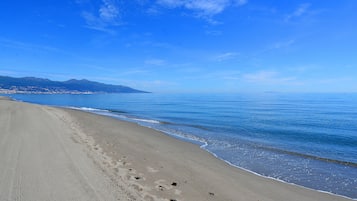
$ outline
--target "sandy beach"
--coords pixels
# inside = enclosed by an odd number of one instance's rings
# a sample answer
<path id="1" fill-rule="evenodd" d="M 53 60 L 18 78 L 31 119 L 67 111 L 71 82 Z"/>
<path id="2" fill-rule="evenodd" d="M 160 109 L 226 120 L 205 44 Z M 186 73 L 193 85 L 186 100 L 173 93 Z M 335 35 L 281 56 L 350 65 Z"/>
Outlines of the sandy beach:
<path id="1" fill-rule="evenodd" d="M 102 201 L 121 200 L 133 200 L 200 201 L 324 201 L 352 200 L 346 198 L 316 191 L 266 178 L 231 166 L 193 144 L 176 139 L 160 132 L 131 123 L 76 110 L 57 108 L 18 102 L 0 97 L 0 201 L 22 200 L 31 201 L 77 201 L 98 200 Z"/>

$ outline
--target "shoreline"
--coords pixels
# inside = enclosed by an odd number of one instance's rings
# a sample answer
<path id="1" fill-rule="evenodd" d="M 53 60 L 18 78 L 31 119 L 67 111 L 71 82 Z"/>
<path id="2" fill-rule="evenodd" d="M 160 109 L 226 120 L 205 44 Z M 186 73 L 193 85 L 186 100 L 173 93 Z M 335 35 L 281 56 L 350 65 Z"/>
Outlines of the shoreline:
<path id="1" fill-rule="evenodd" d="M 104 177 L 117 184 L 129 195 L 125 200 L 131 196 L 139 200 L 253 200 L 353 200 L 353 199 L 292 184 L 268 177 L 263 176 L 233 165 L 217 157 L 212 153 L 192 143 L 183 141 L 164 133 L 133 123 L 123 121 L 110 117 L 83 111 L 4 100 L 0 98 L 0 107 L 7 107 L 14 111 L 21 112 L 18 108 L 12 109 L 14 106 L 33 110 L 28 114 L 34 116 L 44 110 L 43 116 L 50 115 L 57 124 L 60 120 L 62 130 L 68 130 L 66 137 L 72 140 L 66 143 L 84 150 L 99 170 L 103 171 Z M 55 128 L 54 132 L 63 133 Z M 0 118 L 5 114 L 0 113 Z"/>
<path id="2" fill-rule="evenodd" d="M 61 108 L 73 110 L 87 113 L 106 117 L 116 119 L 114 120 L 126 122 L 132 124 L 157 131 L 158 132 L 165 134 L 165 135 L 193 145 L 196 146 L 205 151 L 214 157 L 218 160 L 223 162 L 227 164 L 232 167 L 248 172 L 254 175 L 286 184 L 295 186 L 309 190 L 310 190 L 327 194 L 344 198 L 353 200 L 357 200 L 357 198 L 353 198 L 346 196 L 327 191 L 312 188 L 301 185 L 294 183 L 289 182 L 276 178 L 268 176 L 266 176 L 240 166 L 234 164 L 227 160 L 221 158 L 213 152 L 205 148 L 208 145 L 207 142 L 203 142 L 197 139 L 193 139 L 168 133 L 162 130 L 153 128 L 143 125 L 138 122 L 127 120 L 120 118 L 111 115 L 112 111 L 108 110 L 101 109 L 95 108 L 71 107 L 65 107 L 59 106 L 59 108 Z M 153 121 L 158 122 L 157 120 L 147 120 L 149 121 Z M 98 112 L 106 112 L 104 113 L 96 113 Z M 346 162 L 340 162 L 343 163 L 348 163 Z M 109 114 L 104 114 L 107 113 Z"/>
<path id="3" fill-rule="evenodd" d="M 271 177 L 262 175 L 258 173 L 252 171 L 235 165 L 231 163 L 230 162 L 220 158 L 214 153 L 204 148 L 205 144 L 200 146 L 200 145 L 194 143 L 187 139 L 177 136 L 169 134 L 159 130 L 141 125 L 139 123 L 122 120 L 114 117 L 101 114 L 94 113 L 93 111 L 87 110 L 83 110 L 79 108 L 68 108 L 65 110 L 71 110 L 78 111 L 89 114 L 102 116 L 106 118 L 114 119 L 115 121 L 119 121 L 148 129 L 161 133 L 164 135 L 179 141 L 182 142 L 195 146 L 200 149 L 206 152 L 220 162 L 224 163 L 236 169 L 246 172 L 255 176 L 261 177 L 265 179 L 272 180 L 283 184 L 290 185 L 300 188 L 321 193 L 338 197 L 345 199 L 352 200 L 357 200 L 346 196 L 340 195 L 325 191 L 319 190 L 314 189 L 303 186 L 297 184 L 291 183 Z"/>
<path id="4" fill-rule="evenodd" d="M 225 160 L 219 157 L 213 152 L 209 151 L 210 150 L 203 148 L 208 145 L 207 144 L 199 145 L 192 142 L 188 139 L 182 137 L 174 136 L 176 135 L 171 135 L 162 131 L 154 129 L 156 131 L 164 133 L 164 134 L 179 140 L 190 143 L 201 148 L 203 150 L 207 152 L 219 160 L 233 167 L 250 173 L 260 177 L 273 180 L 286 184 L 295 186 L 309 190 L 315 191 L 327 194 L 344 198 L 353 200 L 357 200 L 357 198 L 352 198 L 342 195 L 337 194 L 330 192 L 322 190 L 315 189 L 303 186 L 298 184 L 292 183 L 276 178 L 268 176 L 263 175 L 250 170 L 239 166 L 235 165 L 227 160 Z M 143 126 L 144 127 L 146 128 L 153 129 L 153 128 Z M 89 111 L 83 111 L 85 112 L 92 113 Z M 126 121 L 124 120 L 117 120 L 120 121 Z M 140 126 L 141 126 L 143 125 L 138 124 Z M 127 121 L 130 123 L 133 123 L 131 122 Z M 197 141 L 201 143 L 203 142 Z M 96 114 L 99 115 L 101 114 Z"/>
<path id="5" fill-rule="evenodd" d="M 293 183 L 290 183 L 286 181 L 272 177 L 266 176 L 263 175 L 250 170 L 233 164 L 230 162 L 226 160 L 219 158 L 215 153 L 211 152 L 210 151 L 203 148 L 202 149 L 206 151 L 212 155 L 219 160 L 222 161 L 235 168 L 245 171 L 254 175 L 268 179 L 274 180 L 278 182 L 285 183 L 283 184 L 292 185 L 301 188 L 327 194 L 335 196 L 344 198 L 346 199 L 357 200 L 357 198 L 352 198 L 342 195 L 336 194 L 331 192 L 320 190 L 307 187 Z"/>

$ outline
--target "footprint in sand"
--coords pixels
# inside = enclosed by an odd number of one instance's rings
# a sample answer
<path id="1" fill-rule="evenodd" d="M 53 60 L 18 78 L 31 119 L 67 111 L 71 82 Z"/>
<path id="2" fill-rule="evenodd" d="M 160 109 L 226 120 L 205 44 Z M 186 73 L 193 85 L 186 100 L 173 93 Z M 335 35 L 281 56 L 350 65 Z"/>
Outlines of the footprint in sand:
<path id="1" fill-rule="evenodd" d="M 154 182 L 156 185 L 156 189 L 159 191 L 163 191 L 170 190 L 168 191 L 172 190 L 175 195 L 181 195 L 182 191 L 178 189 L 175 188 L 179 186 L 177 182 L 175 182 L 175 181 L 170 184 L 163 179 L 160 180 L 158 180 Z"/>
<path id="2" fill-rule="evenodd" d="M 154 182 L 156 185 L 157 190 L 162 191 L 163 191 L 172 187 L 168 186 L 164 183 L 166 183 L 166 181 L 162 179 L 160 180 L 158 180 Z"/>
<path id="3" fill-rule="evenodd" d="M 147 171 L 147 172 L 152 173 L 156 173 L 160 171 L 158 170 L 157 170 L 149 166 L 146 167 Z"/>

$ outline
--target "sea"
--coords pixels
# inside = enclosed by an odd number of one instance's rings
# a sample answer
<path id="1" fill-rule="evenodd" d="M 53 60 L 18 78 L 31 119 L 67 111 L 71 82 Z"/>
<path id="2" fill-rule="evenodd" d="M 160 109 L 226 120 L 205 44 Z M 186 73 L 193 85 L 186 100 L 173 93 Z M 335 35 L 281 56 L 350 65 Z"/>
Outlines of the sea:
<path id="1" fill-rule="evenodd" d="M 176 138 L 193 143 L 233 166 L 244 169 L 259 175 L 308 188 L 357 199 L 357 94 L 341 93 L 257 93 L 223 94 L 173 94 L 143 93 L 141 94 L 105 94 L 83 95 L 10 95 L 14 99 L 27 102 L 71 108 L 108 116 L 121 120 L 132 122 L 161 131 Z"/>

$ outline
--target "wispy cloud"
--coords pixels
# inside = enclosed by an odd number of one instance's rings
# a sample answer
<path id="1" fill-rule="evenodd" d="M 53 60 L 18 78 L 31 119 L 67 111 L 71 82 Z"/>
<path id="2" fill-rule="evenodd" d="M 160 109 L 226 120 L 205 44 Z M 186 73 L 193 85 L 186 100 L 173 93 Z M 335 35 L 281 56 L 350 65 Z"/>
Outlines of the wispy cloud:
<path id="1" fill-rule="evenodd" d="M 5 76 L 16 76 L 21 75 L 21 72 L 10 70 L 0 70 L 0 75 Z"/>
<path id="2" fill-rule="evenodd" d="M 292 46 L 296 43 L 296 40 L 295 39 L 291 39 L 289 40 L 283 40 L 274 42 L 267 45 L 266 48 L 265 48 L 260 51 L 259 50 L 259 54 L 262 54 L 267 52 L 281 49 L 288 48 Z"/>
<path id="3" fill-rule="evenodd" d="M 200 1 L 188 1 L 184 3 L 184 6 L 188 9 L 190 9 L 195 10 L 199 12 L 203 15 L 205 16 L 209 16 L 214 15 L 220 13 L 228 6 L 229 2 L 230 1 L 222 0 L 208 1 L 204 1 L 198 0 Z"/>
<path id="4" fill-rule="evenodd" d="M 119 10 L 114 1 L 110 0 L 103 0 L 103 4 L 101 6 L 99 10 L 99 15 L 101 20 L 108 22 L 116 22 L 117 18 L 119 15 Z"/>
<path id="5" fill-rule="evenodd" d="M 111 28 L 115 26 L 121 25 L 121 17 L 120 13 L 119 4 L 116 0 L 102 0 L 101 5 L 93 10 L 89 11 L 89 9 L 83 9 L 81 15 L 85 21 L 86 23 L 85 27 L 91 29 L 99 31 L 101 31 L 113 34 L 115 31 Z M 80 5 L 84 7 L 89 2 L 85 1 L 77 1 L 79 0 L 75 1 Z"/>
<path id="6" fill-rule="evenodd" d="M 229 7 L 240 6 L 247 4 L 248 0 L 155 0 L 154 3 L 150 3 L 150 1 L 146 1 L 136 0 L 135 2 L 138 6 L 142 6 L 149 5 L 148 9 L 146 10 L 148 15 L 156 15 L 161 13 L 165 9 L 172 9 L 181 8 L 187 11 L 192 13 L 195 17 L 207 20 L 209 23 L 216 24 L 219 23 L 213 19 L 214 16 L 221 13 Z M 91 29 L 105 32 L 113 34 L 114 32 L 113 27 L 118 26 L 123 24 L 123 18 L 120 5 L 121 0 L 100 0 L 100 5 L 94 6 L 90 0 L 74 0 L 80 6 L 82 10 L 81 15 L 85 22 L 85 27 Z"/>
<path id="7" fill-rule="evenodd" d="M 232 59 L 236 58 L 239 54 L 238 52 L 225 52 L 227 53 L 223 53 L 215 56 L 214 59 L 216 61 L 223 61 Z"/>
<path id="8" fill-rule="evenodd" d="M 292 39 L 292 40 L 283 41 L 277 42 L 274 44 L 273 45 L 271 49 L 278 49 L 288 47 L 294 44 L 295 42 L 296 41 Z"/>
<path id="9" fill-rule="evenodd" d="M 31 51 L 50 52 L 54 52 L 64 54 L 68 54 L 68 53 L 58 48 L 46 45 L 29 43 L 15 40 L 3 38 L 0 38 L 0 46 L 4 47 L 11 48 L 19 49 L 27 51 Z"/>
<path id="10" fill-rule="evenodd" d="M 191 72 L 188 72 L 184 78 L 184 79 L 189 80 L 207 80 L 211 81 L 224 80 L 241 80 L 241 72 L 237 70 L 222 70 L 210 72 L 207 72 L 203 69 L 197 69 Z"/>
<path id="11" fill-rule="evenodd" d="M 145 70 L 132 70 L 128 71 L 122 72 L 119 74 L 122 76 L 135 75 L 149 73 L 149 71 Z"/>
<path id="12" fill-rule="evenodd" d="M 116 81 L 118 85 L 119 84 L 126 85 L 135 88 L 152 92 L 171 92 L 173 91 L 175 87 L 179 86 L 179 83 L 174 82 L 172 81 L 162 80 L 156 79 L 158 80 L 148 80 L 128 79 L 122 79 L 118 80 L 118 78 Z"/>
<path id="13" fill-rule="evenodd" d="M 245 74 L 243 75 L 243 79 L 249 82 L 260 84 L 286 84 L 288 83 L 293 84 L 297 84 L 296 79 L 295 77 L 289 77 L 281 76 L 278 72 L 274 71 L 259 71 L 257 72 Z"/>
<path id="14" fill-rule="evenodd" d="M 218 36 L 222 35 L 222 31 L 218 30 L 207 30 L 204 32 L 208 35 L 213 36 Z"/>
<path id="15" fill-rule="evenodd" d="M 288 21 L 294 18 L 299 17 L 307 13 L 310 6 L 310 4 L 308 3 L 303 3 L 305 4 L 300 4 L 295 10 L 295 11 L 291 13 L 286 16 L 285 21 Z"/>
<path id="16" fill-rule="evenodd" d="M 33 69 L 27 70 L 23 69 L 19 70 L 8 70 L 4 69 L 6 70 L 0 70 L 0 75 L 14 77 L 27 77 L 32 76 L 42 78 L 46 78 L 54 80 L 67 80 L 71 78 L 77 78 L 77 77 L 68 73 L 58 73 L 60 72 L 52 73 L 41 70 L 37 70 Z M 10 67 L 13 68 L 15 67 Z"/>
<path id="17" fill-rule="evenodd" d="M 236 70 L 234 71 L 224 71 L 220 73 L 217 73 L 217 75 L 220 79 L 225 80 L 241 80 L 241 72 Z"/>
<path id="18" fill-rule="evenodd" d="M 157 0 L 157 4 L 165 7 L 172 8 L 184 8 L 191 11 L 195 12 L 196 16 L 200 18 L 203 18 L 211 22 L 215 22 L 212 19 L 213 16 L 218 14 L 224 11 L 227 7 L 234 6 L 241 6 L 247 3 L 247 0 Z"/>
<path id="19" fill-rule="evenodd" d="M 145 64 L 150 65 L 158 66 L 162 66 L 166 64 L 167 62 L 165 60 L 159 59 L 147 59 L 146 61 L 145 59 Z"/>

